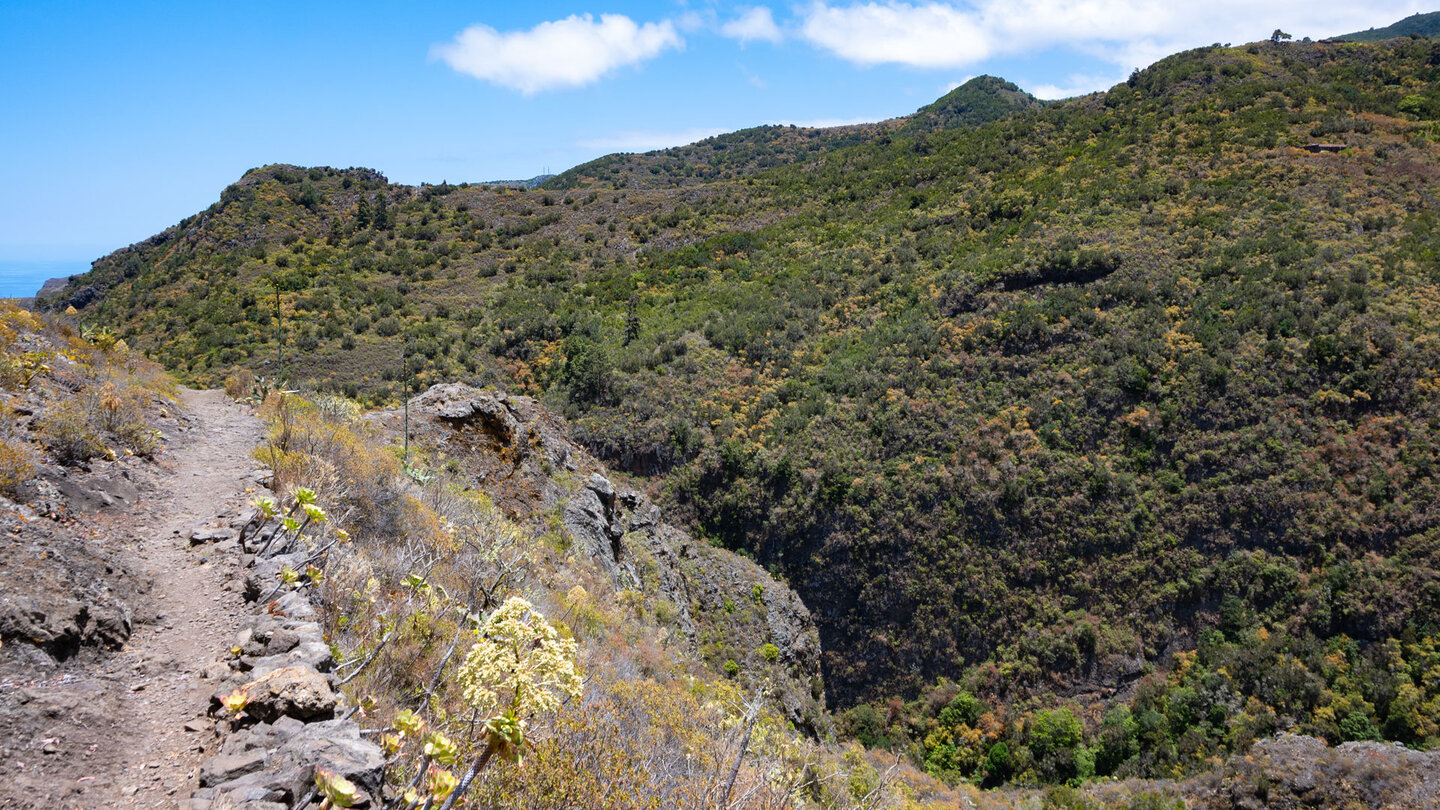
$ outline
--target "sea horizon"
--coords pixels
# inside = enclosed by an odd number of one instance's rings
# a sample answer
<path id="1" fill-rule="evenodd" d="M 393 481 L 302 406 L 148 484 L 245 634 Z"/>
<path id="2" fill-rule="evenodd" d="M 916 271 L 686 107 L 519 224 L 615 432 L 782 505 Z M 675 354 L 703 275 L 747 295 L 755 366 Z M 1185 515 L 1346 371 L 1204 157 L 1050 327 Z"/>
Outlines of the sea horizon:
<path id="1" fill-rule="evenodd" d="M 44 283 L 51 278 L 70 276 L 86 272 L 90 270 L 90 262 L 86 260 L 12 260 L 0 259 L 0 298 L 20 298 L 34 296 Z"/>

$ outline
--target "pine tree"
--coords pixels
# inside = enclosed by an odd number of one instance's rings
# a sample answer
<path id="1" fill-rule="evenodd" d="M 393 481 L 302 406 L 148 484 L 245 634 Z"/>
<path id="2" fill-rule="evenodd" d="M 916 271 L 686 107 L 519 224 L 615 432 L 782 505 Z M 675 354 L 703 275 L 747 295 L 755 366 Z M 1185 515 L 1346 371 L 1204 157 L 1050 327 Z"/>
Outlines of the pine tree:
<path id="1" fill-rule="evenodd" d="M 392 227 L 393 223 L 392 216 L 388 208 L 388 202 L 386 194 L 383 191 L 377 195 L 374 217 L 374 225 L 376 229 L 383 230 L 387 230 Z"/>

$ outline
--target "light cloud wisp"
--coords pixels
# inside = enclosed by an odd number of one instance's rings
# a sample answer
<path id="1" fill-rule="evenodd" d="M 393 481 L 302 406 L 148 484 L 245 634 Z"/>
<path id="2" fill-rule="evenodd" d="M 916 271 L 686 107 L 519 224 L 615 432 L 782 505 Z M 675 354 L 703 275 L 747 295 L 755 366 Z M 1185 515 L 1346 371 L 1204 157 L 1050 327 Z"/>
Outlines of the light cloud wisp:
<path id="1" fill-rule="evenodd" d="M 872 0 L 862 3 L 834 4 L 817 0 L 800 9 L 800 35 L 813 45 L 861 66 L 896 64 L 920 68 L 952 68 L 972 65 L 991 56 L 1029 53 L 1064 45 L 1125 69 L 1146 66 L 1162 55 L 1213 42 L 1243 42 L 1264 38 L 1277 26 L 1290 30 L 1304 24 L 1306 31 L 1294 30 L 1295 35 L 1327 36 L 1395 19 L 1419 9 L 1418 0 L 1378 0 L 1364 4 L 1334 0 L 1213 0 L 1204 4 L 1175 3 L 1158 0 L 977 0 L 973 2 L 901 2 L 897 0 Z"/>
<path id="2" fill-rule="evenodd" d="M 671 48 L 682 48 L 685 42 L 671 21 L 638 24 L 625 15 L 605 14 L 596 19 L 587 13 L 540 24 L 527 31 L 500 32 L 481 23 L 465 29 L 451 42 L 433 47 L 430 54 L 459 72 L 529 95 L 546 90 L 587 85 L 619 68 L 648 60 Z"/>
<path id="3" fill-rule="evenodd" d="M 737 40 L 743 45 L 753 41 L 763 41 L 777 44 L 783 41 L 784 36 L 774 19 L 771 11 L 768 7 L 760 6 L 747 9 L 736 18 L 722 25 L 719 32 L 724 36 Z"/>

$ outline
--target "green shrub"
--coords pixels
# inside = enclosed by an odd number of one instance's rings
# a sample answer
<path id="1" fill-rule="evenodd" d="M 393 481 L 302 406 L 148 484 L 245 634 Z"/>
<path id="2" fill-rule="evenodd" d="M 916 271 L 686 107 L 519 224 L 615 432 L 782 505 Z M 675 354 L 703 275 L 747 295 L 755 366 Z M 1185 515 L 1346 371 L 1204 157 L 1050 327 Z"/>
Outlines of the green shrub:
<path id="1" fill-rule="evenodd" d="M 157 432 L 144 423 L 138 422 L 127 422 L 117 427 L 115 432 L 117 438 L 136 455 L 149 459 L 153 457 L 162 447 Z"/>

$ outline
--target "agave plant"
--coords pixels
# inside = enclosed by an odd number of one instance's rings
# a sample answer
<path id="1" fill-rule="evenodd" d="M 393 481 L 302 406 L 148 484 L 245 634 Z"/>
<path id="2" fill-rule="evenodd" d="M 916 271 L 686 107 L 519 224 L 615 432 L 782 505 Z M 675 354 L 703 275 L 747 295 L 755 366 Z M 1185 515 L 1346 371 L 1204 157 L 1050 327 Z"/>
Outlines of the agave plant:
<path id="1" fill-rule="evenodd" d="M 394 727 L 404 736 L 416 736 L 424 729 L 424 721 L 416 712 L 407 709 L 398 713 L 394 720 Z"/>
<path id="2" fill-rule="evenodd" d="M 357 787 L 348 779 L 332 771 L 322 768 L 315 771 L 315 781 L 317 791 L 323 798 L 320 810 L 327 810 L 332 807 L 347 808 L 354 806 L 359 800 L 359 792 Z"/>

